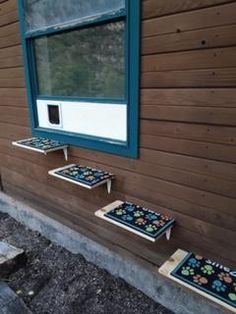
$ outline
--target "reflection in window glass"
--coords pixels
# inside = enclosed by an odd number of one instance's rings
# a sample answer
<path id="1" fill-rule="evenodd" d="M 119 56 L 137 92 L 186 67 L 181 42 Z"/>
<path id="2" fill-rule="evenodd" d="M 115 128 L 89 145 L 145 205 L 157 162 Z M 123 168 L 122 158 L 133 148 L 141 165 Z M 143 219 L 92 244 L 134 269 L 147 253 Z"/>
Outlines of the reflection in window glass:
<path id="1" fill-rule="evenodd" d="M 124 98 L 125 90 L 125 79 L 124 22 L 120 21 L 100 26 L 66 32 L 46 37 L 35 39 L 36 64 L 37 70 L 40 95 L 59 96 L 94 97 L 117 98 Z"/>
<path id="2" fill-rule="evenodd" d="M 70 22 L 80 19 L 82 20 L 91 19 L 91 17 L 98 17 L 101 15 L 115 11 L 117 11 L 125 8 L 125 0 L 24 0 L 25 11 L 26 15 L 26 30 L 29 31 L 41 29 L 47 27 Z"/>

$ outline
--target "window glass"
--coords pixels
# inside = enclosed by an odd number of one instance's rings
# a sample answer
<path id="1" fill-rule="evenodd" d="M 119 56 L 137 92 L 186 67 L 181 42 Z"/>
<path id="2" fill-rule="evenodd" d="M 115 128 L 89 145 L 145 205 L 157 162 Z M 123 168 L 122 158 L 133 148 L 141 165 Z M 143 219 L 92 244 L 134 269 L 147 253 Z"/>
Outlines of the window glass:
<path id="1" fill-rule="evenodd" d="M 89 19 L 93 17 L 98 17 L 101 15 L 120 10 L 125 8 L 125 0 L 58 0 L 24 0 L 26 19 L 26 30 L 30 31 L 42 29 L 46 27 L 72 22 L 75 20 L 81 19 L 81 21 Z"/>
<path id="2" fill-rule="evenodd" d="M 39 95 L 60 96 L 94 97 L 117 98 L 124 98 L 125 90 L 125 69 L 124 26 L 124 22 L 122 21 L 79 30 L 75 30 L 35 39 L 35 46 L 36 62 L 39 90 Z"/>

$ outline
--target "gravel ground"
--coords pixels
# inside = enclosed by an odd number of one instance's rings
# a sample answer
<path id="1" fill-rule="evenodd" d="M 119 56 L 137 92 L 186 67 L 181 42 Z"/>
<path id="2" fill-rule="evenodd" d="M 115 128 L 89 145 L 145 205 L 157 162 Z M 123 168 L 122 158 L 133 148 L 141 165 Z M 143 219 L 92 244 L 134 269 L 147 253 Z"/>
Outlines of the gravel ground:
<path id="1" fill-rule="evenodd" d="M 132 287 L 120 279 L 113 277 L 107 272 L 86 261 L 81 255 L 75 255 L 69 252 L 65 249 L 52 243 L 41 235 L 26 228 L 7 215 L 0 213 L 0 240 L 3 240 L 17 247 L 22 248 L 26 251 L 27 259 L 27 264 L 8 277 L 4 279 L 13 290 L 20 296 L 31 311 L 35 314 L 124 314 L 155 314 L 171 314 L 171 312 L 155 302 L 136 289 Z"/>

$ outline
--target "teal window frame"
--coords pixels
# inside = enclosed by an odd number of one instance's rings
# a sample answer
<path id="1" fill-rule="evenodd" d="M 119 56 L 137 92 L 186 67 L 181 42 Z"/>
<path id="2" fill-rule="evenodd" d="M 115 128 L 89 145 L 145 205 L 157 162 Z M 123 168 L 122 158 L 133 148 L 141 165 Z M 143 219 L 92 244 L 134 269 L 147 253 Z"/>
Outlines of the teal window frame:
<path id="1" fill-rule="evenodd" d="M 21 37 L 23 52 L 25 75 L 30 116 L 32 132 L 33 136 L 37 136 L 60 140 L 61 142 L 89 149 L 101 151 L 134 158 L 138 158 L 139 146 L 139 88 L 140 66 L 140 0 L 125 0 L 126 4 L 125 9 L 95 18 L 93 21 L 83 22 L 78 21 L 68 25 L 58 28 L 50 27 L 37 31 L 26 31 L 25 26 L 25 19 L 24 0 L 18 0 L 18 7 L 20 23 Z M 42 36 L 61 33 L 66 31 L 99 25 L 103 23 L 119 21 L 120 20 L 125 20 L 125 78 L 126 82 L 125 93 L 125 100 L 119 99 L 94 98 L 42 96 L 36 95 L 38 90 L 33 40 Z M 85 101 L 97 103 L 114 103 L 127 105 L 127 141 L 124 142 L 87 135 L 78 134 L 54 129 L 46 129 L 38 126 L 38 121 L 36 103 L 36 99 L 41 99 L 61 101 Z"/>

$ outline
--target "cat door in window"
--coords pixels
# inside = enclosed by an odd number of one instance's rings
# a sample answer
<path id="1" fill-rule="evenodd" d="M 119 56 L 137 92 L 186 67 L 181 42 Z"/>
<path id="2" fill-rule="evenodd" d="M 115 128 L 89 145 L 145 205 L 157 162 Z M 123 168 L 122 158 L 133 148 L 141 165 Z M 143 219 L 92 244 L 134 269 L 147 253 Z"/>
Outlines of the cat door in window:
<path id="1" fill-rule="evenodd" d="M 53 104 L 49 104 L 47 105 L 48 111 L 48 121 L 51 126 L 59 127 L 63 126 L 61 124 L 61 122 L 60 105 Z"/>

